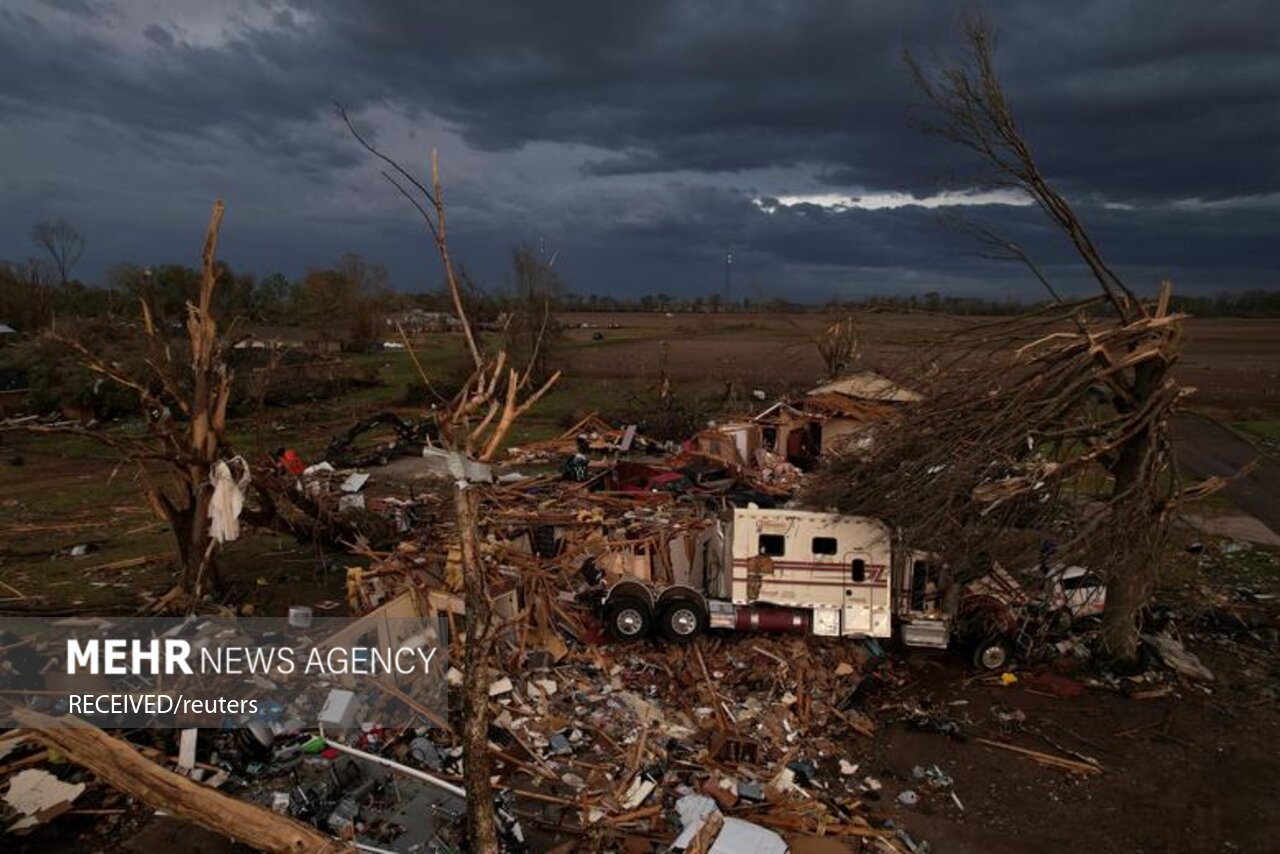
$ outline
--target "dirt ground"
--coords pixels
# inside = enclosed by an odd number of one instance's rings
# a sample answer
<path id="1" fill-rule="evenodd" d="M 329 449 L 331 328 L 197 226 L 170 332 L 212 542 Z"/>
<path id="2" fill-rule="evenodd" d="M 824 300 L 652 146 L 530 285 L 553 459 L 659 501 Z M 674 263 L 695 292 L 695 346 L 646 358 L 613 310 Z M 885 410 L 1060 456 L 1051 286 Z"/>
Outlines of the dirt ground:
<path id="1" fill-rule="evenodd" d="M 117 467 L 113 462 L 94 457 L 67 458 L 40 448 L 39 443 L 23 445 L 24 471 L 32 475 L 7 482 L 0 503 L 4 532 L 0 539 L 0 579 L 9 589 L 0 588 L 0 609 L 12 608 L 14 613 L 65 614 L 127 614 L 137 610 L 143 590 L 162 594 L 173 581 L 169 566 L 175 548 L 165 526 L 156 521 L 139 494 L 131 473 Z M 222 564 L 229 602 L 252 602 L 258 614 L 284 614 L 291 603 L 344 599 L 345 572 L 341 567 L 360 560 L 341 553 L 331 553 L 270 532 L 254 531 L 223 549 Z M 13 600 L 14 593 L 24 594 L 33 600 Z M 76 547 L 87 548 L 85 554 L 74 554 Z"/>
<path id="2" fill-rule="evenodd" d="M 1198 553 L 1194 532 L 1179 527 L 1153 611 L 1155 620 L 1168 621 L 1214 677 L 1210 683 L 1182 679 L 1158 688 L 1142 684 L 1122 694 L 1109 676 L 1071 658 L 1014 670 L 1018 680 L 1006 686 L 999 677 L 979 676 L 956 653 L 893 648 L 881 687 L 872 689 L 864 707 L 885 724 L 875 738 L 856 737 L 846 744 L 859 776 L 874 776 L 884 788 L 866 797 L 916 839 L 945 854 L 998 854 L 1002 852 L 1217 852 L 1274 850 L 1280 821 L 1275 805 L 1280 790 L 1280 604 L 1280 552 L 1225 543 L 1211 544 Z M 980 737 L 1061 756 L 1069 751 L 1098 761 L 1102 774 L 1082 776 L 1042 766 L 1022 755 L 979 743 Z M 943 734 L 903 719 L 904 708 L 928 709 L 957 724 L 960 735 Z M 935 765 L 955 782 L 939 789 L 917 778 L 912 770 Z M 920 802 L 908 807 L 897 800 L 904 789 L 917 793 Z M 1007 723 L 1019 711 L 1026 720 Z"/>
<path id="3" fill-rule="evenodd" d="M 564 316 L 564 321 L 595 326 L 566 332 L 569 347 L 561 351 L 560 365 L 576 376 L 621 378 L 652 382 L 662 364 L 665 341 L 667 369 L 675 381 L 723 383 L 733 381 L 750 390 L 758 387 L 778 394 L 787 387 L 812 383 L 821 378 L 822 364 L 812 341 L 828 321 L 820 315 L 735 314 L 731 315 L 600 314 L 578 313 Z M 1197 388 L 1188 405 L 1237 416 L 1276 417 L 1280 414 L 1280 320 L 1210 319 L 1193 318 L 1188 322 L 1186 352 L 1176 372 L 1181 383 Z M 863 316 L 858 327 L 862 365 L 892 374 L 913 370 L 918 356 L 946 333 L 993 322 L 998 318 L 960 317 L 874 313 Z M 591 340 L 597 331 L 605 337 L 600 341 Z"/>
<path id="4" fill-rule="evenodd" d="M 1105 771 L 1096 777 L 1081 777 L 1041 766 L 1021 756 L 968 741 L 894 727 L 872 747 L 865 766 L 884 782 L 888 810 L 915 838 L 929 840 L 937 851 L 967 853 L 1060 851 L 1131 852 L 1205 852 L 1273 850 L 1280 823 L 1275 804 L 1280 792 L 1280 759 L 1275 746 L 1280 735 L 1280 713 L 1274 698 L 1275 651 L 1248 650 L 1249 658 L 1242 661 L 1240 651 L 1205 643 L 1195 647 L 1219 680 L 1209 688 L 1185 687 L 1173 695 L 1143 702 L 1096 690 L 1067 700 L 1016 684 L 1010 687 L 965 685 L 953 658 L 916 660 L 922 685 L 938 703 L 965 702 L 949 710 L 982 722 L 975 730 L 1034 749 L 1053 750 L 1035 737 L 1004 734 L 989 723 L 992 707 L 1024 711 L 1028 724 L 1059 742 L 1099 760 Z M 946 793 L 931 790 L 912 777 L 913 766 L 937 764 L 951 777 L 963 810 Z M 906 787 L 922 794 L 918 807 L 904 807 L 893 799 Z M 1259 689 L 1259 671 L 1269 672 L 1271 694 Z"/>

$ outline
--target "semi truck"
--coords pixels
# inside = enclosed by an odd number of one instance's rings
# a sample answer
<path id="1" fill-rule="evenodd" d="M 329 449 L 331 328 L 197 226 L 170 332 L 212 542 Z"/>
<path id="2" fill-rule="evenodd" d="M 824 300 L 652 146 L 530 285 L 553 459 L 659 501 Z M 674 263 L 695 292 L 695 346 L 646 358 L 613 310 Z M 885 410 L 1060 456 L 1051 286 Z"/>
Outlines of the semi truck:
<path id="1" fill-rule="evenodd" d="M 790 632 L 832 637 L 890 638 L 896 630 L 907 645 L 945 649 L 951 641 L 951 626 L 943 600 L 947 586 L 946 567 L 926 553 L 910 550 L 884 521 L 866 517 L 790 509 L 764 509 L 753 506 L 731 509 L 699 543 L 698 553 L 670 583 L 658 584 L 631 576 L 606 586 L 601 604 L 606 628 L 617 640 L 632 640 L 655 634 L 670 642 L 687 642 L 709 630 Z"/>

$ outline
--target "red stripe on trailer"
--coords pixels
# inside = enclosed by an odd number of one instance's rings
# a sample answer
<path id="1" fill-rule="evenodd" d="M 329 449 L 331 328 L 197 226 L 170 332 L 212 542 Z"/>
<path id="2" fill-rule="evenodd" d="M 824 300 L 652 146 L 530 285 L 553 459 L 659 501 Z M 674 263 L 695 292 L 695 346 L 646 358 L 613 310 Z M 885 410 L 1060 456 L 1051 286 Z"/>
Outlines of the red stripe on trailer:
<path id="1" fill-rule="evenodd" d="M 811 569 L 833 571 L 849 571 L 849 563 L 835 562 L 813 562 L 781 561 L 773 560 L 772 562 L 775 568 L 788 569 Z M 751 559 L 734 558 L 733 567 L 746 567 Z M 866 564 L 866 570 L 885 570 L 889 566 L 884 564 Z"/>
<path id="2" fill-rule="evenodd" d="M 881 582 L 821 581 L 787 578 L 780 578 L 768 576 L 763 576 L 758 579 L 766 583 L 776 583 L 803 586 L 865 587 L 875 589 L 883 589 L 885 585 Z M 751 580 L 749 576 L 735 574 L 732 580 L 736 582 L 745 582 Z"/>

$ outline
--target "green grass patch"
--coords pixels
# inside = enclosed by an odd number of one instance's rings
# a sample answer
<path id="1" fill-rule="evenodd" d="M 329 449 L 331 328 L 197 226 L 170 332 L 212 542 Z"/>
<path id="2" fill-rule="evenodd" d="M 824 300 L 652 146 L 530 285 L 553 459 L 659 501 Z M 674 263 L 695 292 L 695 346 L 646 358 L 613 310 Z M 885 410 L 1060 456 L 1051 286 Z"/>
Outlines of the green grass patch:
<path id="1" fill-rule="evenodd" d="M 533 408 L 515 424 L 505 443 L 505 447 L 552 438 L 561 434 L 575 421 L 592 412 L 606 412 L 634 407 L 636 387 L 626 381 L 583 378 L 566 376 Z"/>
<path id="2" fill-rule="evenodd" d="M 1280 418 L 1273 418 L 1269 419 L 1234 421 L 1230 422 L 1232 427 L 1255 438 L 1270 440 L 1280 440 Z"/>

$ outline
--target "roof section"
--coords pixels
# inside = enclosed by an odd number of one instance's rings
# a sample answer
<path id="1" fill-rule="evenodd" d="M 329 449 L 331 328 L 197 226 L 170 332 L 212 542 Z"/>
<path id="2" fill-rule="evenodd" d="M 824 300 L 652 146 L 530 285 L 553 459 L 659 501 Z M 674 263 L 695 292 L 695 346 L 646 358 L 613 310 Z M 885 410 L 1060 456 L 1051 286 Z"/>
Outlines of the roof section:
<path id="1" fill-rule="evenodd" d="M 837 393 L 811 394 L 804 399 L 806 410 L 830 416 L 855 419 L 869 422 L 890 421 L 900 416 L 900 408 L 887 402 L 875 401 L 851 397 Z"/>
<path id="2" fill-rule="evenodd" d="M 899 386 L 885 376 L 873 371 L 865 371 L 850 375 L 818 387 L 808 392 L 809 396 L 836 394 L 851 398 L 900 403 L 917 402 L 923 398 L 919 393 Z"/>

